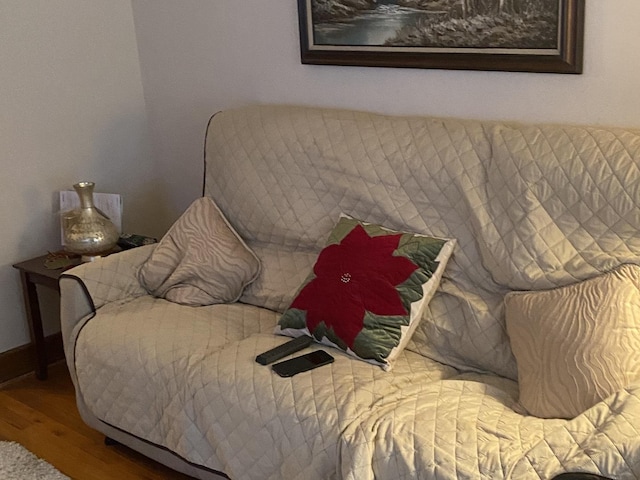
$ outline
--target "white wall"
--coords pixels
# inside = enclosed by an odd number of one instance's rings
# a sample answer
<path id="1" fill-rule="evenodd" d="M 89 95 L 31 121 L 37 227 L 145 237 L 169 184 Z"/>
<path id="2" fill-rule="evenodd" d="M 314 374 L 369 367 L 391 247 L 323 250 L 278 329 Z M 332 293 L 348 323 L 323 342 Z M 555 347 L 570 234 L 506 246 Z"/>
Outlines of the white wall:
<path id="1" fill-rule="evenodd" d="M 0 352 L 27 343 L 29 339 L 24 313 L 18 272 L 10 266 L 14 263 L 60 248 L 57 192 L 81 180 L 96 181 L 96 190 L 121 193 L 125 203 L 124 227 L 129 231 L 153 233 L 153 192 L 157 190 L 152 178 L 152 158 L 149 152 L 147 122 L 130 0 L 0 0 L 0 162 L 2 174 L 0 178 L 0 239 Z M 56 302 L 45 302 L 45 333 L 57 330 Z"/>
<path id="2" fill-rule="evenodd" d="M 407 113 L 549 122 L 564 122 L 640 126 L 640 64 L 637 52 L 640 18 L 640 2 L 633 0 L 610 2 L 587 0 L 584 74 L 578 76 L 549 74 L 397 69 L 302 65 L 300 61 L 296 2 L 281 0 L 132 0 L 145 94 L 157 159 L 164 176 L 172 182 L 167 184 L 170 207 L 169 218 L 174 218 L 200 193 L 203 131 L 208 117 L 217 110 L 253 102 L 307 104 L 353 108 L 392 113 Z"/>

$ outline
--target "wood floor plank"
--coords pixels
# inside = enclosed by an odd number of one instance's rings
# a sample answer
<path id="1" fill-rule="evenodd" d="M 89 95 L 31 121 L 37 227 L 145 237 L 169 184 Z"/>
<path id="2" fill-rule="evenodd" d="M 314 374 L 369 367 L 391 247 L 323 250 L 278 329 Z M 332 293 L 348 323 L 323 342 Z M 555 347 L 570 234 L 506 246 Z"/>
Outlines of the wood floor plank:
<path id="1" fill-rule="evenodd" d="M 153 461 L 122 445 L 105 446 L 103 435 L 87 426 L 80 417 L 75 404 L 75 393 L 65 364 L 61 362 L 49 367 L 49 380 L 39 381 L 32 374 L 0 386 L 0 439 L 16 441 L 57 468 L 72 479 L 83 480 L 186 480 L 190 478 Z"/>

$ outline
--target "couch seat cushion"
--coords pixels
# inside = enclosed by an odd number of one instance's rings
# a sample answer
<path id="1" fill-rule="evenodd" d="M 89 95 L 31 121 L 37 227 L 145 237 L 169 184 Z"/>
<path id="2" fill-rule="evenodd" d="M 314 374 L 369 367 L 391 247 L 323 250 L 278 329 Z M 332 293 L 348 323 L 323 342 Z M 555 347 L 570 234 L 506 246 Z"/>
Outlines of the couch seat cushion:
<path id="1" fill-rule="evenodd" d="M 425 385 L 417 392 L 406 395 L 397 402 L 372 411 L 358 424 L 353 424 L 344 433 L 340 447 L 343 470 L 340 478 L 347 480 L 412 479 L 547 480 L 565 472 L 581 472 L 605 475 L 609 478 L 637 478 L 640 473 L 640 460 L 637 449 L 638 421 L 640 386 L 618 392 L 593 408 L 571 420 L 541 418 L 530 416 L 518 408 L 516 383 L 499 377 L 476 374 L 465 374 Z"/>
<path id="2" fill-rule="evenodd" d="M 334 352 L 335 362 L 331 365 L 287 379 L 277 376 L 270 367 L 255 363 L 255 355 L 287 341 L 285 337 L 272 334 L 278 314 L 267 310 L 240 304 L 188 308 L 148 296 L 122 304 L 111 304 L 100 309 L 79 333 L 76 350 L 79 396 L 96 416 L 107 423 L 174 452 L 190 462 L 227 473 L 232 478 L 277 479 L 290 478 L 329 479 L 337 464 L 337 446 L 341 431 L 373 408 L 391 403 L 433 381 L 455 374 L 455 370 L 406 350 L 395 362 L 393 376 L 373 365 L 355 360 L 345 354 Z"/>

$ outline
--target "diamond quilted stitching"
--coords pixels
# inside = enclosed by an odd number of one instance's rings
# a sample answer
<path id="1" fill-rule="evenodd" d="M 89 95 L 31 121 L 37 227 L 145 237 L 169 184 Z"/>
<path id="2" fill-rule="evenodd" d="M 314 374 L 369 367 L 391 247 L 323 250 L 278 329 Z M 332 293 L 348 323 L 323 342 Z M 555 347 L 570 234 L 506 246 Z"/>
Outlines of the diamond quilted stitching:
<path id="1" fill-rule="evenodd" d="M 389 404 L 453 370 L 409 352 L 398 360 L 392 377 L 380 369 L 336 353 L 336 372 L 319 369 L 306 376 L 282 379 L 252 360 L 256 354 L 285 340 L 260 332 L 274 328 L 276 314 L 263 309 L 239 305 L 226 305 L 189 309 L 145 296 L 123 305 L 111 304 L 100 309 L 78 338 L 77 355 L 78 375 L 84 400 L 100 419 L 179 453 L 186 459 L 225 471 L 238 478 L 277 478 L 297 472 L 295 478 L 324 478 L 324 472 L 336 466 L 333 454 L 339 432 L 372 408 Z M 291 454 L 278 461 L 263 446 L 272 444 Z M 211 449 L 198 449 L 205 437 Z M 321 392 L 310 396 L 309 391 Z M 293 424 L 284 423 L 292 418 Z"/>
<path id="2" fill-rule="evenodd" d="M 489 179 L 493 184 L 492 211 L 498 233 L 493 242 L 505 245 L 494 250 L 494 258 L 489 258 L 489 267 L 496 270 L 496 279 L 512 288 L 546 288 L 570 283 L 609 269 L 624 261 L 634 261 L 638 253 L 634 232 L 640 225 L 635 206 L 640 199 L 638 188 L 640 177 L 638 154 L 640 139 L 629 132 L 582 127 L 523 126 L 519 128 L 498 127 L 493 134 L 495 145 L 495 165 L 490 172 Z"/>
<path id="3" fill-rule="evenodd" d="M 477 296 L 494 305 L 504 292 L 482 266 L 475 227 L 480 223 L 472 210 L 476 203 L 487 203 L 482 194 L 485 176 L 481 161 L 490 152 L 489 141 L 480 122 L 413 118 L 397 118 L 342 111 L 260 107 L 254 109 L 224 112 L 214 118 L 207 145 L 207 194 L 212 195 L 250 245 L 270 247 L 258 253 L 264 265 L 272 266 L 247 291 L 243 300 L 281 310 L 290 295 L 271 290 L 272 277 L 288 289 L 292 271 L 281 258 L 297 251 L 315 252 L 321 248 L 340 212 L 398 229 L 456 238 L 459 246 L 445 274 L 445 279 L 465 287 L 450 290 L 453 294 L 448 302 L 458 302 L 458 308 L 439 309 L 440 318 L 425 317 L 424 328 L 447 331 L 446 343 L 425 334 L 420 337 L 424 343 L 415 350 L 438 359 L 459 359 L 458 363 L 511 375 L 514 361 L 508 352 L 491 355 L 507 341 L 500 320 L 487 312 L 468 310 L 472 304 L 462 294 L 483 285 Z M 461 325 L 469 319 L 475 323 L 473 334 L 465 336 L 450 328 L 443 330 L 445 323 Z M 448 312 L 455 312 L 458 317 L 447 317 Z M 483 336 L 483 342 L 469 341 Z"/>
<path id="4" fill-rule="evenodd" d="M 638 256 L 640 215 L 639 137 L 628 132 L 582 128 L 498 126 L 470 121 L 388 117 L 339 111 L 263 107 L 220 113 L 208 137 L 206 193 L 215 197 L 230 220 L 263 261 L 263 277 L 246 291 L 242 301 L 276 309 L 285 308 L 341 211 L 395 228 L 457 238 L 459 244 L 441 285 L 410 347 L 398 360 L 392 376 L 336 353 L 335 364 L 286 381 L 253 362 L 253 356 L 283 341 L 270 334 L 278 314 L 246 304 L 188 309 L 146 296 L 135 280 L 136 267 L 149 255 L 141 248 L 78 269 L 99 311 L 81 331 L 76 350 L 79 386 L 85 402 L 98 417 L 176 452 L 192 462 L 229 473 L 233 478 L 324 478 L 337 467 L 344 478 L 548 478 L 568 467 L 601 473 L 614 464 L 619 477 L 638 475 L 638 390 L 622 391 L 572 421 L 541 420 L 519 414 L 514 384 L 505 379 L 469 374 L 445 381 L 456 372 L 430 358 L 467 370 L 490 370 L 515 379 L 515 366 L 503 326 L 501 298 L 511 288 L 562 284 Z M 596 192 L 585 201 L 584 190 Z"/>

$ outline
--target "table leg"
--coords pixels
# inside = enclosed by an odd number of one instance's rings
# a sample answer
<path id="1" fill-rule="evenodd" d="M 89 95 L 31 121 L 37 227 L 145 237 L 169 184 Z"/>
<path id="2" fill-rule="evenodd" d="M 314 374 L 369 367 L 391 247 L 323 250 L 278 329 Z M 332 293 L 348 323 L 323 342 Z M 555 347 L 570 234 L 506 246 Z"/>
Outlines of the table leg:
<path id="1" fill-rule="evenodd" d="M 26 313 L 30 331 L 31 339 L 34 345 L 36 354 L 36 367 L 35 371 L 37 379 L 42 380 L 47 380 L 47 359 L 43 329 L 42 321 L 36 286 L 36 284 L 31 281 L 27 272 L 20 271 Z"/>

